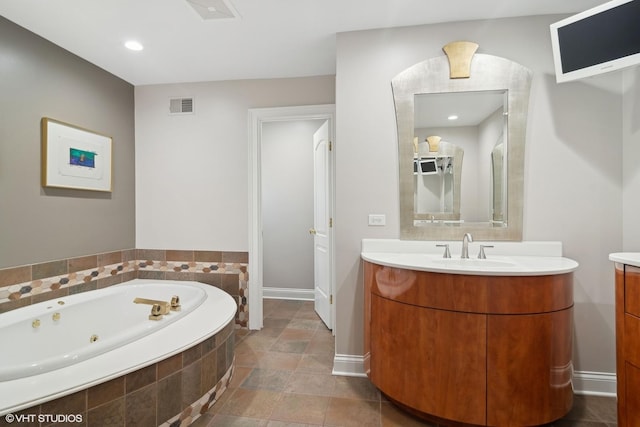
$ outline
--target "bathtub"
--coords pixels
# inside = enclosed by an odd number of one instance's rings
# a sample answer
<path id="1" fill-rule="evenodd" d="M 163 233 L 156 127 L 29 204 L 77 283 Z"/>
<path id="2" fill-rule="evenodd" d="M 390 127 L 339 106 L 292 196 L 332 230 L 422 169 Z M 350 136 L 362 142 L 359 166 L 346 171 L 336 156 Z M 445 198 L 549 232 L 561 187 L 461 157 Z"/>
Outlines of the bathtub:
<path id="1" fill-rule="evenodd" d="M 234 319 L 237 305 L 231 296 L 216 287 L 195 282 L 135 280 L 103 289 L 51 300 L 8 312 L 0 315 L 0 416 L 61 397 L 120 376 L 165 359 L 197 344 L 216 334 Z M 181 307 L 180 311 L 172 311 L 158 320 L 150 320 L 151 305 L 133 303 L 135 298 L 168 301 L 175 295 L 179 295 Z"/>

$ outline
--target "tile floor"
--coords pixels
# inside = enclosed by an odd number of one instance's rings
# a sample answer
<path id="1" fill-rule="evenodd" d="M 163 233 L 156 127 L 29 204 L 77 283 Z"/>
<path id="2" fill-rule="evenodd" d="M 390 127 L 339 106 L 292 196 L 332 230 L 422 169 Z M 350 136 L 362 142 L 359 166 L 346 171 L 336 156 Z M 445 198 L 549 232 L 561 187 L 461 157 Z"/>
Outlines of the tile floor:
<path id="1" fill-rule="evenodd" d="M 193 427 L 228 426 L 293 427 L 316 426 L 350 426 L 367 427 L 371 426 L 390 427 L 434 426 L 403 413 L 385 399 L 367 378 L 331 376 L 334 351 L 334 338 L 314 312 L 312 302 L 272 300 L 264 300 L 264 329 L 236 337 L 236 369 L 230 388 L 225 392 L 211 409 L 194 423 Z M 616 405 L 615 398 L 576 396 L 573 410 L 563 419 L 552 425 L 560 427 L 570 426 L 583 427 L 616 427 Z"/>

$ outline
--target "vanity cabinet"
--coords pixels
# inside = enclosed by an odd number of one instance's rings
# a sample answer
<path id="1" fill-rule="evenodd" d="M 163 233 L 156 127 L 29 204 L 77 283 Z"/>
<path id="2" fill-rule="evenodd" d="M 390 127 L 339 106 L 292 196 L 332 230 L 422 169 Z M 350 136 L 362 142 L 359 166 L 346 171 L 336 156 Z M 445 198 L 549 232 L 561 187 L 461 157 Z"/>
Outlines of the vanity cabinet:
<path id="1" fill-rule="evenodd" d="M 616 300 L 616 334 L 618 425 L 622 427 L 640 426 L 640 267 L 616 262 L 615 266 Z"/>
<path id="2" fill-rule="evenodd" d="M 504 426 L 528 426 L 545 424 L 560 418 L 570 411 L 573 399 L 572 381 L 572 339 L 573 273 L 538 276 L 488 276 L 426 272 L 386 266 L 364 261 L 365 303 L 365 368 L 370 379 L 391 401 L 416 415 L 445 424 Z"/>

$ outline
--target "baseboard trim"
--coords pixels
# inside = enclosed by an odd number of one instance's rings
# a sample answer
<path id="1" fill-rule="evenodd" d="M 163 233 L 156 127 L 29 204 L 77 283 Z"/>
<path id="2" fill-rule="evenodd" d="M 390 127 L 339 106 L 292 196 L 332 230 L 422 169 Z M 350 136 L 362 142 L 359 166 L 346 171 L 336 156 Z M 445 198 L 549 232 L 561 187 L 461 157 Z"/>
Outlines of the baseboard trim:
<path id="1" fill-rule="evenodd" d="M 315 293 L 314 289 L 285 288 L 263 287 L 263 298 L 272 299 L 296 300 L 313 301 L 315 300 Z"/>
<path id="2" fill-rule="evenodd" d="M 617 382 L 616 373 L 610 373 L 586 371 L 575 371 L 573 377 L 574 393 L 582 395 L 611 396 L 616 396 Z"/>
<path id="3" fill-rule="evenodd" d="M 332 374 L 339 376 L 362 377 L 366 377 L 366 374 L 364 370 L 364 356 L 358 355 L 353 355 L 335 354 L 334 359 Z"/>
<path id="4" fill-rule="evenodd" d="M 584 371 L 575 371 L 573 377 L 574 392 L 579 395 L 609 396 L 616 397 L 616 373 L 611 373 Z M 355 355 L 335 354 L 334 359 L 332 375 L 345 376 L 366 377 L 364 366 L 365 356 Z"/>

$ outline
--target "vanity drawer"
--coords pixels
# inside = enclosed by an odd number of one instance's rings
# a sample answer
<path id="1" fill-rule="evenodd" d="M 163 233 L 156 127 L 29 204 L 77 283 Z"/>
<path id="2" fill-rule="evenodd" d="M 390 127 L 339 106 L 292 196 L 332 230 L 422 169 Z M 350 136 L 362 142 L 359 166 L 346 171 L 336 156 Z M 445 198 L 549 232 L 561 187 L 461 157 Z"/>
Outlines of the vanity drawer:
<path id="1" fill-rule="evenodd" d="M 640 342 L 640 318 L 630 314 L 624 314 L 624 360 L 640 367 L 640 345 L 637 344 Z"/>
<path id="2" fill-rule="evenodd" d="M 640 268 L 625 265 L 625 274 L 624 278 L 625 282 L 625 312 L 636 316 L 640 317 Z"/>

